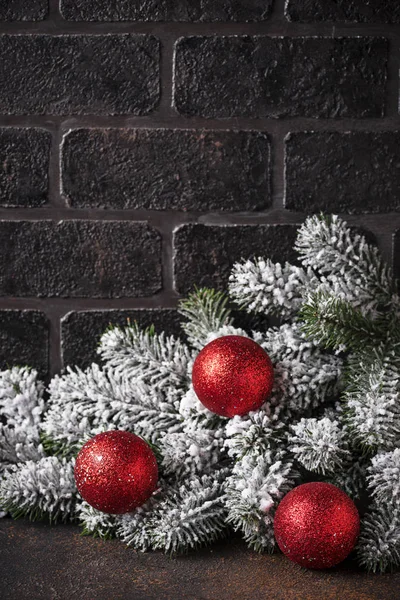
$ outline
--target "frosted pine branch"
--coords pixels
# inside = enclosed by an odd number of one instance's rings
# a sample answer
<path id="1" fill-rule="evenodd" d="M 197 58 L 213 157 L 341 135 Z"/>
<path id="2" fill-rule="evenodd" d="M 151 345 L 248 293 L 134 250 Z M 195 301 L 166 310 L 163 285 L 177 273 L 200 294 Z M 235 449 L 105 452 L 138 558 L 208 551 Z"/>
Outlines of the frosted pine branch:
<path id="1" fill-rule="evenodd" d="M 76 508 L 76 514 L 82 528 L 83 535 L 90 535 L 104 539 L 109 539 L 115 536 L 118 525 L 119 526 L 121 519 L 121 515 L 111 515 L 97 510 L 84 501 L 81 501 Z"/>
<path id="2" fill-rule="evenodd" d="M 377 571 L 384 572 L 395 567 L 400 565 L 400 511 L 399 507 L 382 504 L 378 506 L 374 504 L 362 520 L 360 537 L 356 548 L 358 559 L 361 565 L 370 571 L 376 572 Z"/>
<path id="3" fill-rule="evenodd" d="M 71 517 L 74 513 L 76 490 L 73 472 L 75 462 L 64 459 L 59 459 L 53 456 L 43 458 L 36 462 L 30 460 L 25 463 L 14 465 L 7 471 L 0 483 L 0 505 L 14 517 L 27 516 L 32 519 L 37 519 L 46 516 L 52 521 L 65 520 Z"/>
<path id="4" fill-rule="evenodd" d="M 179 409 L 179 413 L 184 422 L 184 427 L 191 429 L 198 426 L 203 429 L 211 429 L 216 430 L 223 429 L 227 420 L 209 411 L 200 401 L 191 385 L 180 401 Z"/>
<path id="5" fill-rule="evenodd" d="M 191 431 L 186 428 L 184 432 L 176 433 L 166 433 L 159 442 L 162 459 L 161 465 L 165 473 L 180 479 L 193 474 L 209 474 L 222 460 L 222 448 L 224 440 L 222 438 L 222 432 L 210 430 L 195 429 Z"/>
<path id="6" fill-rule="evenodd" d="M 154 389 L 140 381 L 125 378 L 123 373 L 111 370 L 103 370 L 95 363 L 85 371 L 68 369 L 65 375 L 53 379 L 50 385 L 49 409 L 43 423 L 43 433 L 55 442 L 60 441 L 71 447 L 77 444 L 85 434 L 95 434 L 111 428 L 134 431 L 150 440 L 156 440 L 161 432 L 182 430 L 182 417 L 178 414 L 180 399 L 179 391 L 173 387 L 167 390 Z"/>
<path id="7" fill-rule="evenodd" d="M 329 477 L 328 481 L 341 489 L 353 499 L 359 499 L 364 495 L 366 488 L 367 469 L 369 464 L 368 459 L 365 457 L 350 456 L 344 463 L 343 469 L 334 473 Z"/>
<path id="8" fill-rule="evenodd" d="M 122 328 L 116 327 L 103 334 L 98 351 L 108 368 L 112 368 L 117 373 L 123 373 L 124 377 L 139 380 L 161 389 L 165 387 L 178 389 L 189 385 L 188 373 L 188 364 L 192 359 L 191 353 L 188 347 L 180 340 L 162 333 L 158 335 L 151 330 L 141 331 L 135 323 L 131 327 Z"/>
<path id="9" fill-rule="evenodd" d="M 296 424 L 291 427 L 294 435 L 290 439 L 289 449 L 294 455 L 298 462 L 308 470 L 323 474 L 341 469 L 343 465 L 343 461 L 349 454 L 344 434 L 337 421 L 332 421 L 326 417 L 319 420 L 312 418 L 303 418 Z"/>
<path id="10" fill-rule="evenodd" d="M 178 488 L 176 493 L 169 494 L 154 513 L 154 529 L 152 533 L 153 545 L 154 549 L 161 549 L 169 553 L 175 553 L 206 544 L 210 543 L 223 535 L 227 527 L 226 516 L 224 482 L 226 475 L 226 471 L 221 471 L 210 476 L 204 475 L 200 477 L 194 476 Z"/>
<path id="11" fill-rule="evenodd" d="M 13 367 L 12 369 L 0 372 L 0 414 L 9 426 L 16 427 L 20 429 L 37 427 L 40 421 L 44 408 L 44 402 L 43 398 L 44 384 L 37 379 L 37 371 L 24 367 Z"/>
<path id="12" fill-rule="evenodd" d="M 285 324 L 278 328 L 271 328 L 264 334 L 253 332 L 254 340 L 260 344 L 270 356 L 273 363 L 275 380 L 273 390 L 268 402 L 273 405 L 279 407 L 288 416 L 298 414 L 321 405 L 333 399 L 338 393 L 338 383 L 342 369 L 342 360 L 338 357 L 325 353 L 313 342 L 307 341 L 298 324 L 294 323 L 293 325 Z"/>
<path id="13" fill-rule="evenodd" d="M 225 432 L 226 437 L 225 444 L 228 454 L 231 458 L 240 459 L 247 455 L 263 455 L 265 459 L 271 462 L 278 446 L 282 443 L 283 435 L 282 430 L 284 425 L 276 419 L 272 413 L 268 414 L 268 404 L 264 407 L 264 411 L 252 412 L 245 416 L 236 416 L 228 420 Z"/>
<path id="14" fill-rule="evenodd" d="M 396 448 L 391 452 L 381 453 L 372 458 L 371 465 L 368 470 L 368 484 L 374 498 L 380 504 L 394 504 L 400 506 L 400 448 Z"/>
<path id="15" fill-rule="evenodd" d="M 304 267 L 310 267 L 318 273 L 321 285 L 324 289 L 328 290 L 338 298 L 348 301 L 354 306 L 359 307 L 364 314 L 375 315 L 382 307 L 395 306 L 400 307 L 395 293 L 391 271 L 383 262 L 376 247 L 367 243 L 365 237 L 351 230 L 344 221 L 335 215 L 330 217 L 316 216 L 309 217 L 299 229 L 295 249 L 299 252 Z"/>
<path id="16" fill-rule="evenodd" d="M 153 540 L 153 533 L 155 526 L 154 521 L 156 512 L 160 504 L 165 498 L 168 488 L 171 493 L 171 488 L 163 479 L 159 483 L 159 488 L 145 504 L 137 508 L 134 512 L 122 515 L 121 514 L 118 520 L 117 535 L 123 542 L 137 550 L 144 552 L 151 548 Z"/>
<path id="17" fill-rule="evenodd" d="M 232 524 L 235 530 L 241 530 L 248 545 L 258 551 L 264 550 L 271 551 L 276 547 L 273 532 L 273 516 L 277 502 L 294 486 L 294 473 L 292 469 L 292 464 L 282 453 L 278 453 L 273 459 L 272 464 L 270 455 L 262 456 L 247 455 L 235 464 L 231 474 L 227 481 L 226 505 L 229 510 L 227 521 Z"/>
<path id="18" fill-rule="evenodd" d="M 236 263 L 233 267 L 229 280 L 229 292 L 231 296 L 239 306 L 246 308 L 247 312 L 262 313 L 268 315 L 278 315 L 285 319 L 292 318 L 300 308 L 305 290 L 316 285 L 315 277 L 310 268 L 306 271 L 299 267 L 293 266 L 286 262 L 284 266 L 278 263 L 274 264 L 268 259 L 259 258 L 253 261 L 249 260 Z"/>
<path id="19" fill-rule="evenodd" d="M 24 463 L 31 460 L 37 461 L 44 457 L 44 450 L 39 438 L 37 427 L 28 428 L 5 426 L 0 424 L 0 472 L 5 468 L 13 464 L 20 463 Z"/>
<path id="20" fill-rule="evenodd" d="M 367 348 L 364 352 L 350 356 L 347 376 L 348 384 L 343 396 L 348 408 L 348 421 L 351 428 L 354 441 L 367 450 L 390 450 L 397 446 L 400 438 L 400 363 L 399 358 L 393 350 L 386 352 L 384 345 L 376 348 Z"/>
<path id="21" fill-rule="evenodd" d="M 249 338 L 250 337 L 246 331 L 241 328 L 233 327 L 232 325 L 224 326 L 217 330 L 208 334 L 205 340 L 205 345 L 221 337 L 233 335 L 245 337 Z"/>
<path id="22" fill-rule="evenodd" d="M 192 347 L 198 350 L 202 349 L 206 342 L 207 337 L 212 333 L 232 324 L 231 311 L 227 306 L 228 298 L 224 293 L 213 290 L 213 289 L 202 288 L 196 290 L 185 299 L 180 302 L 178 312 L 188 320 L 182 323 L 182 327 L 185 332 Z"/>

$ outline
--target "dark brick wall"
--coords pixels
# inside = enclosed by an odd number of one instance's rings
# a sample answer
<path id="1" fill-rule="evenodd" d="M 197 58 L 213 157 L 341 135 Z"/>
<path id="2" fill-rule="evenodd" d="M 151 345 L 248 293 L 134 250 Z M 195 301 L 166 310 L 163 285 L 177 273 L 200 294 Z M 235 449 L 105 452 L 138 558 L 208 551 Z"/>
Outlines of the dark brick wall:
<path id="1" fill-rule="evenodd" d="M 398 0 L 203 0 L 10 0 L 0 3 L 0 46 L 2 69 L 0 85 L 0 365 L 33 364 L 44 376 L 76 363 L 83 367 L 95 359 L 99 336 L 110 323 L 124 324 L 128 319 L 181 335 L 176 307 L 180 297 L 197 285 L 224 287 L 234 260 L 266 254 L 277 261 L 293 260 L 292 245 L 297 227 L 307 215 L 321 211 L 337 212 L 374 238 L 400 277 L 400 117 L 399 113 L 400 7 Z"/>

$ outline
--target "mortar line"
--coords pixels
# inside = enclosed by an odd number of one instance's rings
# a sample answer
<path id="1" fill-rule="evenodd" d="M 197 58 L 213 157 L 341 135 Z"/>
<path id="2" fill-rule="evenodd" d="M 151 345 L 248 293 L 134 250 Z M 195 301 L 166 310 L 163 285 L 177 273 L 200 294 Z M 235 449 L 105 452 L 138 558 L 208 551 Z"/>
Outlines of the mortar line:
<path id="1" fill-rule="evenodd" d="M 50 34 L 57 35 L 80 34 L 84 35 L 131 34 L 137 34 L 154 35 L 160 37 L 167 35 L 181 36 L 202 35 L 263 35 L 296 37 L 303 36 L 332 37 L 332 28 L 335 27 L 335 37 L 348 36 L 386 36 L 400 33 L 400 24 L 380 23 L 315 22 L 309 23 L 300 23 L 287 20 L 282 11 L 282 0 L 278 0 L 278 6 L 269 19 L 265 21 L 255 22 L 183 22 L 170 21 L 166 22 L 144 21 L 105 21 L 101 22 L 85 21 L 69 21 L 64 19 L 53 4 L 47 20 L 26 22 L 22 21 L 0 21 L 0 34 Z"/>
<path id="2" fill-rule="evenodd" d="M 264 211 L 221 212 L 164 210 L 166 211 L 123 209 L 116 210 L 110 209 L 74 209 L 50 206 L 39 208 L 0 208 L 0 220 L 24 220 L 29 221 L 52 220 L 92 220 L 101 222 L 124 221 L 146 222 L 164 232 L 180 225 L 197 222 L 201 219 L 202 224 L 215 224 L 219 222 L 230 224 L 288 224 L 295 223 L 307 215 L 302 212 L 291 211 L 278 207 L 273 207 Z M 355 219 L 371 226 L 379 226 L 386 225 L 394 227 L 400 225 L 400 213 L 392 211 L 384 213 L 343 214 L 344 218 L 351 220 Z"/>
<path id="3" fill-rule="evenodd" d="M 161 110 L 156 113 L 152 117 L 87 115 L 83 116 L 55 116 L 33 115 L 29 116 L 15 115 L 0 115 L 0 127 L 43 128 L 52 132 L 58 127 L 63 135 L 69 130 L 82 128 L 90 129 L 94 128 L 103 129 L 108 128 L 157 129 L 192 130 L 199 129 L 227 131 L 260 131 L 273 134 L 278 133 L 285 135 L 290 132 L 299 131 L 335 131 L 339 132 L 354 131 L 385 131 L 389 129 L 400 129 L 400 115 L 396 112 L 385 117 L 363 118 L 315 118 L 299 116 L 280 119 L 266 117 L 260 118 L 236 117 L 223 118 L 187 117 L 178 114 L 169 107 L 163 106 Z"/>
<path id="4" fill-rule="evenodd" d="M 49 208 L 60 209 L 65 208 L 65 203 L 61 196 L 61 167 L 60 163 L 61 155 L 60 157 L 62 136 L 60 127 L 58 125 L 53 132 L 49 169 Z"/>

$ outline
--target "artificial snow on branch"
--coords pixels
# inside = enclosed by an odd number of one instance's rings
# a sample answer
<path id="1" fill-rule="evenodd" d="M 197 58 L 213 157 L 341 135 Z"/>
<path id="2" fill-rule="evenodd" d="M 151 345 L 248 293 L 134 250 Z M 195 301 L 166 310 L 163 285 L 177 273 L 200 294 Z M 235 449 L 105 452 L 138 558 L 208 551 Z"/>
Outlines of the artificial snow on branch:
<path id="1" fill-rule="evenodd" d="M 295 425 L 291 426 L 294 435 L 291 438 L 289 448 L 296 458 L 299 463 L 308 470 L 323 474 L 337 471 L 342 468 L 344 458 L 349 455 L 349 451 L 345 449 L 347 444 L 344 433 L 339 426 L 338 421 L 331 421 L 329 418 L 325 417 L 319 420 L 314 418 L 302 419 Z"/>

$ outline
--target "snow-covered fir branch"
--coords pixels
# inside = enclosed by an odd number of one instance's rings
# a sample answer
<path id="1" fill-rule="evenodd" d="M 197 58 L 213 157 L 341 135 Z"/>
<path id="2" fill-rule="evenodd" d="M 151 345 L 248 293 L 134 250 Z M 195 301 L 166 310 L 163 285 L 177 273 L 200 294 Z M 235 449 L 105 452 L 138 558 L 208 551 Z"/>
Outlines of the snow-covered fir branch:
<path id="1" fill-rule="evenodd" d="M 294 435 L 290 439 L 289 449 L 293 454 L 298 462 L 309 471 L 313 471 L 322 474 L 337 471 L 342 468 L 344 459 L 349 455 L 345 435 L 338 422 L 325 417 L 319 420 L 314 418 L 302 419 L 296 424 L 291 426 Z"/>
<path id="2" fill-rule="evenodd" d="M 303 300 L 303 296 L 307 289 L 312 289 L 317 286 L 317 281 L 311 269 L 305 270 L 287 263 L 283 266 L 279 263 L 275 264 L 268 259 L 259 258 L 240 262 L 234 264 L 229 280 L 229 291 L 230 295 L 240 307 L 245 308 L 248 312 L 261 313 L 268 315 L 278 315 L 284 319 L 290 319 L 298 312 Z"/>
<path id="3" fill-rule="evenodd" d="M 166 497 L 160 504 L 154 513 L 152 537 L 152 546 L 156 549 L 161 549 L 172 554 L 202 545 L 210 543 L 225 534 L 227 528 L 226 515 L 224 482 L 227 475 L 226 470 L 217 471 L 211 475 L 193 476 Z"/>
<path id="4" fill-rule="evenodd" d="M 391 450 L 399 444 L 400 438 L 400 358 L 393 348 L 387 349 L 385 345 L 371 347 L 349 357 L 346 376 L 347 382 L 343 397 L 347 407 L 347 418 L 354 441 L 368 451 Z"/>
<path id="5" fill-rule="evenodd" d="M 225 432 L 226 437 L 225 444 L 229 456 L 235 460 L 240 459 L 247 455 L 263 455 L 266 460 L 272 463 L 273 455 L 277 452 L 278 447 L 282 445 L 284 436 L 283 431 L 284 425 L 272 411 L 270 411 L 267 404 L 262 411 L 252 412 L 244 416 L 236 416 L 228 420 L 226 425 Z"/>
<path id="6" fill-rule="evenodd" d="M 158 509 L 162 501 L 165 500 L 167 494 L 173 493 L 178 484 L 172 485 L 162 478 L 158 484 L 158 488 L 146 503 L 136 509 L 131 513 L 119 515 L 116 530 L 116 534 L 123 542 L 137 550 L 144 552 L 150 549 L 153 543 L 153 532 L 155 528 L 155 513 Z"/>
<path id="7" fill-rule="evenodd" d="M 0 483 L 0 505 L 14 517 L 27 516 L 33 520 L 46 517 L 53 522 L 70 518 L 74 513 L 74 509 L 76 498 L 76 489 L 73 471 L 75 462 L 51 456 L 42 458 L 38 461 L 27 460 L 27 462 L 14 465 L 6 471 Z"/>
<path id="8" fill-rule="evenodd" d="M 211 412 L 201 403 L 191 385 L 180 401 L 179 409 L 179 413 L 184 422 L 184 427 L 190 430 L 198 427 L 202 429 L 215 430 L 222 430 L 225 426 L 227 419 Z"/>
<path id="9" fill-rule="evenodd" d="M 43 398 L 44 384 L 37 379 L 37 371 L 24 367 L 13 367 L 12 369 L 0 372 L 0 414 L 3 420 L 10 426 L 20 429 L 31 429 L 39 425 L 44 408 L 44 402 Z"/>
<path id="10" fill-rule="evenodd" d="M 301 414 L 334 399 L 339 393 L 339 381 L 342 369 L 342 360 L 338 357 L 323 352 L 314 342 L 307 340 L 302 332 L 298 323 L 284 324 L 278 328 L 271 328 L 263 334 L 253 331 L 253 339 L 261 345 L 269 355 L 274 365 L 274 385 L 269 403 L 280 408 L 287 416 Z"/>
<path id="11" fill-rule="evenodd" d="M 226 505 L 229 510 L 227 521 L 232 524 L 235 530 L 241 530 L 248 545 L 258 551 L 272 551 L 275 547 L 275 542 L 273 530 L 273 518 L 276 506 L 281 498 L 294 486 L 296 475 L 291 461 L 283 452 L 279 452 L 273 457 L 269 455 L 246 455 L 233 466 L 232 473 L 227 479 L 226 496 Z"/>
<path id="12" fill-rule="evenodd" d="M 41 443 L 37 427 L 26 428 L 18 427 L 14 427 L 6 425 L 0 425 L 0 472 L 6 468 L 13 464 L 22 463 L 29 461 L 37 461 L 44 457 L 44 449 Z"/>
<path id="13" fill-rule="evenodd" d="M 368 458 L 364 456 L 351 455 L 344 462 L 342 469 L 331 474 L 326 480 L 341 489 L 354 500 L 357 500 L 365 496 L 365 492 L 367 487 L 367 471 L 369 464 Z"/>
<path id="14" fill-rule="evenodd" d="M 315 215 L 306 219 L 305 223 L 301 226 L 298 232 L 295 248 L 300 255 L 303 266 L 312 268 L 318 275 L 322 286 L 326 291 L 330 291 L 335 297 L 348 301 L 354 306 L 359 307 L 363 313 L 374 315 L 383 308 L 389 306 L 398 309 L 399 305 L 390 269 L 383 261 L 376 246 L 367 243 L 365 237 L 352 230 L 343 220 L 336 216 L 319 216 Z"/>
<path id="15" fill-rule="evenodd" d="M 154 386 L 147 385 L 141 381 L 127 377 L 121 370 L 103 369 L 93 363 L 86 371 L 68 369 L 66 375 L 54 377 L 49 387 L 50 394 L 47 411 L 42 426 L 44 434 L 54 442 L 61 441 L 71 448 L 78 444 L 84 435 L 88 433 L 92 435 L 108 429 L 120 429 L 133 431 L 151 441 L 156 440 L 161 433 L 181 431 L 183 418 L 179 415 L 180 392 L 175 387 L 158 389 Z"/>
<path id="16" fill-rule="evenodd" d="M 200 429 L 195 429 L 191 430 L 186 427 L 184 432 L 174 433 L 167 433 L 163 435 L 159 442 L 159 446 L 162 457 L 161 465 L 163 472 L 179 479 L 183 478 L 192 474 L 208 474 L 219 464 L 223 461 L 223 448 L 224 440 L 222 436 L 223 431 L 219 431 Z"/>
<path id="17" fill-rule="evenodd" d="M 400 510 L 400 448 L 395 448 L 393 451 L 380 453 L 372 458 L 370 467 L 368 469 L 368 484 L 373 498 L 380 504 L 394 504 L 398 505 Z"/>
<path id="18" fill-rule="evenodd" d="M 360 535 L 356 549 L 359 562 L 363 567 L 370 571 L 376 572 L 377 571 L 384 572 L 389 569 L 393 570 L 396 567 L 400 565 L 400 509 L 398 505 L 389 505 L 382 503 L 381 505 L 373 504 L 369 511 L 362 519 Z"/>
<path id="19" fill-rule="evenodd" d="M 167 336 L 163 333 L 158 335 L 151 329 L 141 331 L 136 323 L 124 328 L 115 327 L 107 331 L 101 338 L 98 351 L 108 368 L 112 368 L 117 373 L 123 373 L 124 377 L 143 381 L 160 389 L 164 387 L 178 389 L 187 386 L 189 382 L 188 375 L 188 364 L 192 359 L 191 351 L 182 341 L 172 336 Z"/>
<path id="20" fill-rule="evenodd" d="M 104 539 L 108 539 L 113 538 L 116 534 L 117 528 L 120 524 L 122 517 L 121 515 L 113 515 L 102 512 L 94 508 L 84 501 L 78 501 L 76 508 L 76 517 L 82 527 L 82 535 L 90 535 Z"/>

